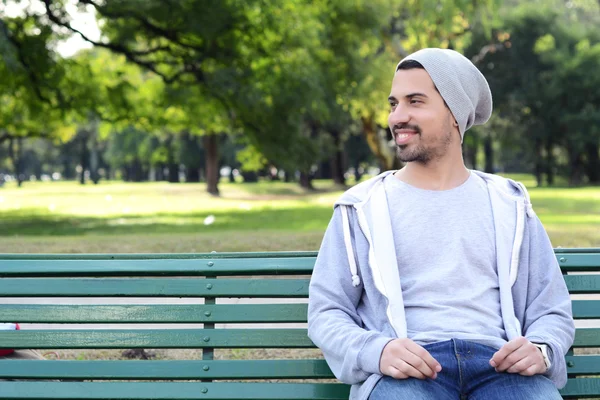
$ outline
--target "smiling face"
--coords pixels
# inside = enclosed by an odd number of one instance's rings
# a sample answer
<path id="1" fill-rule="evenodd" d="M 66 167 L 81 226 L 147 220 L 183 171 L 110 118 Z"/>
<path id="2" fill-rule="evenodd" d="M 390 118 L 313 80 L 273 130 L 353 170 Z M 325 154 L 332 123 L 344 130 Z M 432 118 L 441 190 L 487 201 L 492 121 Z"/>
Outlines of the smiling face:
<path id="1" fill-rule="evenodd" d="M 402 162 L 415 162 L 425 165 L 434 160 L 438 160 L 444 157 L 452 146 L 457 146 L 460 150 L 460 134 L 454 118 L 427 72 L 421 68 L 413 68 L 409 69 L 399 69 L 395 74 L 392 84 L 391 93 L 388 100 L 391 107 L 388 122 L 397 147 L 397 155 Z"/>

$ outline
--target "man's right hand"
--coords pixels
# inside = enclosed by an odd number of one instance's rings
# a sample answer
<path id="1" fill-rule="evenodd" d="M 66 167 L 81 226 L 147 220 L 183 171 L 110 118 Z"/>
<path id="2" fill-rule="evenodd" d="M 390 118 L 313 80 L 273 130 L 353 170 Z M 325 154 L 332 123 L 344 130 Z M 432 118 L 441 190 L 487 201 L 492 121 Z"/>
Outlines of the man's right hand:
<path id="1" fill-rule="evenodd" d="M 396 379 L 405 379 L 411 377 L 419 379 L 424 379 L 428 378 L 435 379 L 442 368 L 438 361 L 433 358 L 428 351 L 408 338 L 391 340 L 384 348 L 380 360 L 380 370 L 382 374 L 390 376 Z"/>

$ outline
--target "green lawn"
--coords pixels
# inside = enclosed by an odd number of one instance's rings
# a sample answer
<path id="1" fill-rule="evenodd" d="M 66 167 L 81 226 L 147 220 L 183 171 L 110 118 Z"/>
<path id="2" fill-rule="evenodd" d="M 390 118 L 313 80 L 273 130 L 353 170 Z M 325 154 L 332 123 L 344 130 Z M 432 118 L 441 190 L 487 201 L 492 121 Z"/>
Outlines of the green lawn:
<path id="1" fill-rule="evenodd" d="M 296 184 L 262 182 L 254 184 L 221 184 L 222 198 L 216 198 L 206 194 L 204 184 L 133 183 L 111 182 L 82 186 L 72 182 L 26 183 L 23 188 L 8 185 L 0 190 L 0 252 L 91 252 L 95 253 L 138 252 L 188 252 L 278 250 L 313 250 L 317 249 L 330 217 L 333 202 L 343 191 L 326 181 L 317 181 L 318 192 L 305 192 Z M 570 247 L 600 247 L 600 188 L 531 188 L 530 192 L 534 208 L 544 223 L 555 246 Z M 526 185 L 533 185 L 533 179 L 525 175 L 518 175 Z"/>

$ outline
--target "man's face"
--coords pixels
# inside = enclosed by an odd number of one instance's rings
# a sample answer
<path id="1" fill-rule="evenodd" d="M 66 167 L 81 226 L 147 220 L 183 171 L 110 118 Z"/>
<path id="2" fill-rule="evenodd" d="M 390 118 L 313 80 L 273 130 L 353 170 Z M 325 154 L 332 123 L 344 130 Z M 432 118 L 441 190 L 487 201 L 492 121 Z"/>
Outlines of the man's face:
<path id="1" fill-rule="evenodd" d="M 397 147 L 397 155 L 402 162 L 417 162 L 425 165 L 432 161 L 443 157 L 452 143 L 459 140 L 460 136 L 453 115 L 445 105 L 441 96 L 435 87 L 428 73 L 423 69 L 410 69 L 406 70 L 398 70 L 395 74 L 392 85 L 389 101 L 391 107 L 388 122 Z"/>

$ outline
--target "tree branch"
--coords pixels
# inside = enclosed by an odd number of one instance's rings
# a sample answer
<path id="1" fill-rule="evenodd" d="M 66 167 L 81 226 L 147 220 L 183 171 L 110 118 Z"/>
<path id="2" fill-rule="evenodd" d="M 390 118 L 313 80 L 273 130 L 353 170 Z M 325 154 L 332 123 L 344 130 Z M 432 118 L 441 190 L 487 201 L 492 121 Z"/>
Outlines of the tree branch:
<path id="1" fill-rule="evenodd" d="M 52 0 L 42 0 L 45 5 L 47 15 L 51 22 L 68 29 L 70 31 L 79 35 L 84 40 L 98 47 L 106 48 L 116 53 L 122 54 L 130 61 L 138 65 L 151 71 L 162 78 L 165 83 L 169 84 L 174 82 L 180 78 L 184 74 L 188 72 L 184 70 L 181 70 L 169 77 L 158 70 L 156 64 L 148 61 L 140 60 L 137 56 L 145 55 L 149 54 L 149 51 L 136 52 L 121 45 L 109 43 L 104 43 L 95 41 L 86 36 L 84 33 L 72 27 L 70 23 L 62 21 L 53 13 L 50 7 Z"/>
<path id="2" fill-rule="evenodd" d="M 102 7 L 92 0 L 78 0 L 80 3 L 93 6 L 100 14 L 110 18 L 131 18 L 136 20 L 142 24 L 147 29 L 151 32 L 170 41 L 179 46 L 193 50 L 202 52 L 204 49 L 201 47 L 194 46 L 190 44 L 183 43 L 177 32 L 170 31 L 153 24 L 147 19 L 144 18 L 138 14 L 131 12 L 126 12 L 126 11 L 119 13 L 110 11 Z"/>
<path id="3" fill-rule="evenodd" d="M 478 54 L 472 57 L 471 60 L 473 64 L 477 65 L 482 62 L 489 52 L 494 53 L 497 51 L 503 51 L 506 46 L 507 48 L 507 42 L 501 42 L 503 43 L 490 44 L 483 47 L 481 49 Z"/>
<path id="4" fill-rule="evenodd" d="M 0 18 L 0 27 L 4 35 L 7 39 L 12 45 L 15 49 L 20 63 L 24 69 L 32 84 L 32 88 L 40 100 L 41 100 L 49 104 L 51 103 L 50 99 L 44 96 L 40 89 L 41 85 L 39 80 L 34 71 L 29 64 L 26 59 L 22 51 L 21 45 L 16 38 L 11 35 L 9 30 L 5 22 Z"/>

